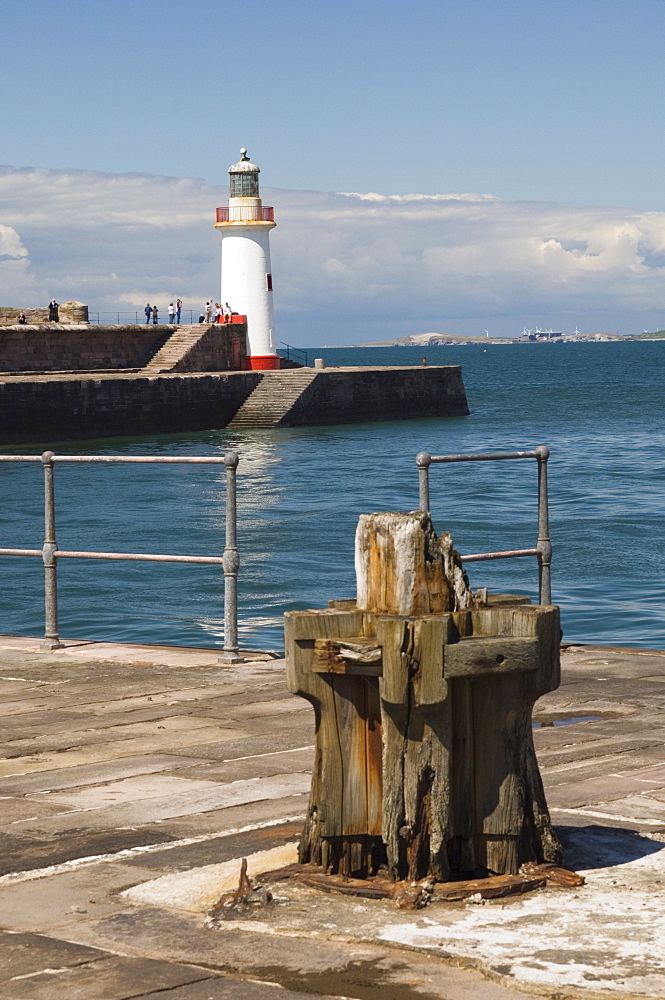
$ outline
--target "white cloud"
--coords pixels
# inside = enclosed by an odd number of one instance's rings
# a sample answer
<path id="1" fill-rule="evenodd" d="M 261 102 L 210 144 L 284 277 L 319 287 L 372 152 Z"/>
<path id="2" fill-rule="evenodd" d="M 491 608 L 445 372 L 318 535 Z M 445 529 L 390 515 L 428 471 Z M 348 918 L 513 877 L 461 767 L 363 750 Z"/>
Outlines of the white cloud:
<path id="1" fill-rule="evenodd" d="M 0 224 L 0 294 L 4 297 L 10 296 L 15 290 L 19 290 L 22 295 L 30 294 L 30 280 L 28 251 L 23 245 L 17 231 L 9 226 Z"/>
<path id="2" fill-rule="evenodd" d="M 503 201 L 485 193 L 389 196 L 372 193 L 325 193 L 263 189 L 265 203 L 275 205 L 278 227 L 271 239 L 279 338 L 300 343 L 349 342 L 431 330 L 475 333 L 488 324 L 493 332 L 518 333 L 523 324 L 633 331 L 659 323 L 665 273 L 665 213 Z M 219 235 L 213 230 L 214 208 L 226 202 L 226 185 L 214 187 L 195 179 L 132 174 L 116 175 L 79 171 L 0 168 L 0 292 L 4 304 L 25 306 L 73 298 L 88 302 L 93 311 L 132 311 L 150 300 L 164 306 L 179 294 L 194 311 L 219 289 Z"/>

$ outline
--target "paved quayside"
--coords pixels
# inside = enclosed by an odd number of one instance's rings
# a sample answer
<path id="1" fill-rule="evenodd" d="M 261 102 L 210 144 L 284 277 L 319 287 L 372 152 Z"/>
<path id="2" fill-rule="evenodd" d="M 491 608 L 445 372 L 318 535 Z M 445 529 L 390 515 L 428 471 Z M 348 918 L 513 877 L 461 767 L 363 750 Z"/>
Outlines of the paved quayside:
<path id="1" fill-rule="evenodd" d="M 0 994 L 3 1000 L 124 1000 L 147 997 L 163 1000 L 269 1000 L 338 996 L 369 1000 L 503 1000 L 535 994 L 550 996 L 665 997 L 665 653 L 589 646 L 563 650 L 563 685 L 536 705 L 534 737 L 552 814 L 566 849 L 565 864 L 586 874 L 588 884 L 576 890 L 546 889 L 521 897 L 483 903 L 437 903 L 419 912 L 402 912 L 379 900 L 341 898 L 288 884 L 275 887 L 281 901 L 256 919 L 228 922 L 218 931 L 204 928 L 205 903 L 237 874 L 240 857 L 269 868 L 292 858 L 306 804 L 312 756 L 313 717 L 309 705 L 285 692 L 283 661 L 264 656 L 234 667 L 219 664 L 219 651 L 77 642 L 54 654 L 40 653 L 37 640 L 0 637 L 0 696 L 4 724 L 0 765 L 0 829 L 3 847 L 0 875 Z"/>

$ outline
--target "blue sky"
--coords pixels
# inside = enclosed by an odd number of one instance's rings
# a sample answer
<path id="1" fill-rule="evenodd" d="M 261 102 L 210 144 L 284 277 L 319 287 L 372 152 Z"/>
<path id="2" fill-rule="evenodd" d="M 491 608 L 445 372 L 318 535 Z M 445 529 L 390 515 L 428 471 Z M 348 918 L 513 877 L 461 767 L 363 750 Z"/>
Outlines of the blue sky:
<path id="1" fill-rule="evenodd" d="M 244 144 L 268 171 L 275 187 L 392 192 L 488 191 L 502 198 L 665 209 L 662 58 L 665 39 L 664 0 L 402 0 L 317 4 L 307 0 L 63 0 L 5 0 L 1 3 L 3 44 L 3 162 L 20 165 L 195 176 L 213 183 L 221 180 L 231 153 Z"/>
<path id="2" fill-rule="evenodd" d="M 584 231 L 586 209 L 625 210 L 615 225 L 637 227 L 635 258 L 622 261 L 627 276 L 646 260 L 651 293 L 641 299 L 632 292 L 604 312 L 594 261 L 582 262 L 595 281 L 585 301 L 583 286 L 568 304 L 561 276 L 541 300 L 526 299 L 515 271 L 515 299 L 492 306 L 456 295 L 454 309 L 431 293 L 412 333 L 455 325 L 457 332 L 476 332 L 478 326 L 562 325 L 639 329 L 661 324 L 654 290 L 664 262 L 665 229 L 644 238 L 642 219 L 665 211 L 662 47 L 665 39 L 664 0 L 430 0 L 321 4 L 293 0 L 108 0 L 104 3 L 78 0 L 0 0 L 3 45 L 0 160 L 26 174 L 23 189 L 16 173 L 0 207 L 7 259 L 17 237 L 33 283 L 16 286 L 48 300 L 62 278 L 44 265 L 53 247 L 47 219 L 37 226 L 34 199 L 39 189 L 27 168 L 41 168 L 48 192 L 66 191 L 71 212 L 58 214 L 58 241 L 75 247 L 86 219 L 85 185 L 68 184 L 75 171 L 98 172 L 98 241 L 106 241 L 112 265 L 113 233 L 105 231 L 100 191 L 112 202 L 129 189 L 113 179 L 135 173 L 149 177 L 199 179 L 212 200 L 222 204 L 228 167 L 244 144 L 262 168 L 262 186 L 278 189 L 271 201 L 287 203 L 292 233 L 275 231 L 273 247 L 277 313 L 302 341 L 324 301 L 317 292 L 321 281 L 335 272 L 322 257 L 322 271 L 298 289 L 295 254 L 289 251 L 280 262 L 280 239 L 286 252 L 306 218 L 318 243 L 329 238 L 318 217 L 297 218 L 297 191 L 311 211 L 311 192 L 405 195 L 487 194 L 510 205 L 523 226 L 532 205 L 533 240 L 559 240 L 557 227 L 540 231 L 544 203 L 559 205 L 573 256 L 593 244 L 593 233 Z M 156 243 L 148 239 L 156 262 L 133 282 L 137 294 L 216 295 L 207 270 L 197 285 L 167 247 L 168 274 Z M 443 218 L 446 247 L 463 246 L 473 218 Z M 70 295 L 109 308 L 114 294 L 89 276 L 83 290 Z M 200 244 L 186 253 L 212 259 L 218 252 L 218 238 L 202 217 Z M 387 213 L 379 242 L 400 241 L 404 219 Z M 347 224 L 342 243 L 331 250 L 330 261 L 361 253 Z M 410 297 L 394 269 L 387 301 Z M 482 282 L 486 272 L 470 263 L 463 287 Z M 370 295 L 365 315 L 382 323 L 379 295 L 374 315 Z M 417 229 L 406 237 L 415 254 L 418 247 Z M 5 280 L 0 295 L 11 298 L 13 282 Z M 567 212 L 578 211 L 574 234 Z M 422 249 L 437 242 L 424 233 Z M 616 270 L 607 273 L 608 283 L 616 286 Z M 186 238 L 198 242 L 196 223 Z M 482 236 L 476 217 L 474 247 Z M 122 274 L 121 261 L 107 273 Z M 280 300 L 280 282 L 290 293 Z"/>

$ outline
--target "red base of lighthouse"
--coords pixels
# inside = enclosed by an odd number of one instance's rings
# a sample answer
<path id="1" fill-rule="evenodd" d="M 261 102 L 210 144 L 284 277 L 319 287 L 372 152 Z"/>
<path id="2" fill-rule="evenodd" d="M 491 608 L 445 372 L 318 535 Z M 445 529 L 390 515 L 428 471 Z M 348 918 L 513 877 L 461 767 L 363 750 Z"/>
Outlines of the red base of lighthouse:
<path id="1" fill-rule="evenodd" d="M 248 357 L 250 370 L 276 370 L 280 369 L 281 360 L 279 355 L 253 355 Z"/>

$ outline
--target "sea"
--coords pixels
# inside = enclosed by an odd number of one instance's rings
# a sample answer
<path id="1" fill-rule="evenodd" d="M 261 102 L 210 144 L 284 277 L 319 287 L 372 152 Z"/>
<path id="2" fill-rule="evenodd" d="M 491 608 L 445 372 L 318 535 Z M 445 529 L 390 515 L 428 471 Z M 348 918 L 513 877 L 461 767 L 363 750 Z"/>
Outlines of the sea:
<path id="1" fill-rule="evenodd" d="M 471 413 L 467 416 L 240 432 L 217 431 L 72 442 L 45 441 L 43 446 L 20 447 L 20 454 L 37 454 L 47 446 L 59 453 L 173 456 L 219 456 L 229 449 L 238 451 L 239 636 L 242 648 L 282 651 L 284 611 L 324 607 L 330 599 L 354 597 L 354 532 L 360 513 L 418 508 L 418 480 L 415 456 L 421 449 L 437 455 L 549 447 L 550 531 L 553 544 L 552 600 L 561 606 L 564 642 L 665 649 L 665 341 L 637 341 L 394 348 L 310 348 L 309 358 L 323 357 L 327 365 L 372 365 L 461 364 Z M 224 469 L 216 466 L 60 465 L 55 469 L 57 542 L 61 549 L 220 555 L 224 544 Z M 223 577 L 219 566 L 62 559 L 58 568 L 60 631 L 65 638 L 219 647 L 223 641 Z M 537 470 L 532 460 L 432 466 L 431 511 L 436 532 L 449 531 L 460 553 L 533 547 L 537 537 Z M 0 547 L 41 548 L 43 533 L 43 474 L 38 464 L 1 463 L 0 468 Z M 1 557 L 0 633 L 22 635 L 44 634 L 43 569 L 40 558 Z M 472 587 L 538 597 L 535 558 L 473 563 L 467 567 Z"/>

